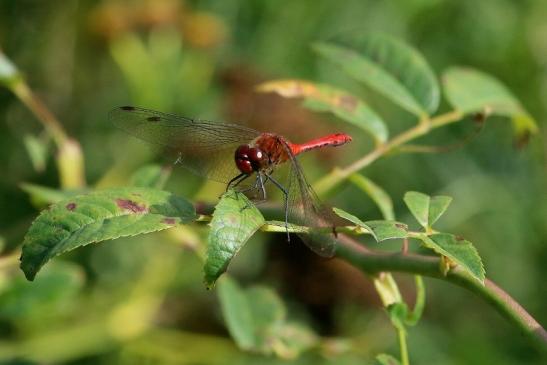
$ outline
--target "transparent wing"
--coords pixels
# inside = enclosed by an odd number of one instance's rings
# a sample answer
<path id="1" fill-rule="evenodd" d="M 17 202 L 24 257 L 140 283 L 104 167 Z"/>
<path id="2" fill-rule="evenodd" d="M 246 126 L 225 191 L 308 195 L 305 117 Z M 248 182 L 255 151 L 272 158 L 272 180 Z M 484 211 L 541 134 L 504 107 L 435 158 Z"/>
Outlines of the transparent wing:
<path id="1" fill-rule="evenodd" d="M 234 162 L 234 152 L 239 145 L 248 143 L 260 135 L 258 131 L 238 125 L 187 118 L 171 114 L 135 107 L 119 107 L 109 112 L 109 119 L 115 126 L 136 137 L 152 144 L 164 147 L 168 153 L 176 156 L 177 162 L 197 174 L 219 182 L 226 183 L 239 174 Z"/>
<path id="2" fill-rule="evenodd" d="M 325 257 L 332 257 L 335 252 L 337 242 L 334 235 L 335 221 L 332 211 L 326 206 L 322 204 L 314 191 L 307 181 L 304 174 L 301 166 L 297 159 L 292 153 L 289 146 L 284 146 L 288 152 L 290 165 L 288 179 L 288 210 L 289 222 L 299 225 L 308 227 L 311 229 L 310 233 L 303 234 L 299 234 L 299 236 L 309 248 L 319 255 Z"/>

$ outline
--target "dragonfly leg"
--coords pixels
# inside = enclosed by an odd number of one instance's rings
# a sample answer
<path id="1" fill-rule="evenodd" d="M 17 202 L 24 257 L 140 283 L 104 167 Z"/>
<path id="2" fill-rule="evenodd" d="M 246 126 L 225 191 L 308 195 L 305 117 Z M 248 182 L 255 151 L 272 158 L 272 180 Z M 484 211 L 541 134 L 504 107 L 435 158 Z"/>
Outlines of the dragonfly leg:
<path id="1" fill-rule="evenodd" d="M 243 181 L 250 176 L 250 175 L 243 173 L 241 173 L 229 181 L 226 188 L 226 191 L 228 191 L 231 187 L 234 188 Z M 233 187 L 232 185 L 233 183 Z"/>
<path id="2" fill-rule="evenodd" d="M 274 185 L 280 189 L 283 192 L 284 196 L 285 219 L 285 226 L 287 234 L 287 241 L 290 242 L 290 236 L 288 228 L 288 191 L 278 182 L 271 176 L 267 174 L 266 173 L 266 177 L 274 183 Z"/>

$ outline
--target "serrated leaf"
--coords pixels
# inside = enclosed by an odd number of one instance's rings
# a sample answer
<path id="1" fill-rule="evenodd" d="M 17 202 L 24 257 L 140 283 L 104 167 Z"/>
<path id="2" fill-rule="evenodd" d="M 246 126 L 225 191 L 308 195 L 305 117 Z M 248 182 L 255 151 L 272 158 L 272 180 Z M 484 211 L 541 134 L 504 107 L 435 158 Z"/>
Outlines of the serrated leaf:
<path id="1" fill-rule="evenodd" d="M 434 113 L 438 108 L 440 97 L 439 86 L 433 71 L 419 52 L 400 40 L 384 34 L 370 34 L 362 37 L 340 42 L 349 45 L 349 47 L 327 43 L 316 44 L 314 48 L 320 55 L 339 66 L 352 77 L 366 84 L 406 110 L 420 117 Z"/>
<path id="2" fill-rule="evenodd" d="M 411 191 L 404 194 L 404 201 L 413 215 L 424 228 L 430 228 L 446 210 L 453 198 L 446 196 L 437 196 L 431 197 L 422 193 Z"/>
<path id="3" fill-rule="evenodd" d="M 408 237 L 408 228 L 406 224 L 396 221 L 378 220 L 372 221 L 366 221 L 365 224 L 372 229 L 373 235 L 377 242 L 381 242 L 385 240 L 392 239 L 400 239 Z"/>
<path id="4" fill-rule="evenodd" d="M 170 170 L 166 169 L 159 165 L 155 164 L 150 164 L 140 168 L 131 176 L 130 181 L 130 186 L 143 187 L 156 188 L 161 189 L 165 184 L 170 174 Z"/>
<path id="5" fill-rule="evenodd" d="M 137 188 L 115 188 L 77 196 L 60 201 L 41 213 L 31 226 L 24 239 L 21 258 L 21 268 L 28 280 L 33 280 L 40 268 L 50 259 L 63 253 L 91 243 L 123 237 L 163 230 L 174 226 L 179 223 L 188 223 L 196 218 L 194 207 L 191 203 L 168 192 L 153 189 Z"/>
<path id="6" fill-rule="evenodd" d="M 445 256 L 455 263 L 459 265 L 471 275 L 482 283 L 484 284 L 485 272 L 481 258 L 472 243 L 464 239 L 451 234 L 443 233 L 439 233 L 429 236 L 422 234 L 417 236 L 423 243 L 427 247 L 439 254 Z"/>
<path id="7" fill-rule="evenodd" d="M 366 104 L 360 99 L 346 91 L 338 89 L 328 85 L 314 83 L 302 80 L 277 80 L 264 83 L 258 86 L 257 90 L 263 92 L 274 92 L 286 98 L 303 98 L 305 107 L 312 110 L 322 112 L 330 112 L 341 119 L 351 123 L 371 134 L 378 142 L 385 142 L 388 137 L 388 131 L 384 121 Z"/>
<path id="8" fill-rule="evenodd" d="M 361 174 L 355 173 L 350 176 L 349 179 L 350 181 L 362 190 L 368 195 L 369 195 L 379 208 L 382 213 L 384 219 L 389 220 L 394 220 L 395 218 L 393 207 L 393 203 L 389 195 L 379 186 L 371 180 Z"/>
<path id="9" fill-rule="evenodd" d="M 23 141 L 31 162 L 33 167 L 36 172 L 43 172 L 46 166 L 46 162 L 48 155 L 48 145 L 47 141 L 30 134 L 24 136 Z"/>
<path id="10" fill-rule="evenodd" d="M 208 287 L 213 286 L 218 277 L 227 270 L 228 265 L 234 257 L 248 240 L 265 222 L 264 218 L 255 206 L 249 200 L 244 194 L 233 190 L 230 190 L 222 196 L 215 209 L 208 238 L 207 255 L 204 268 L 205 278 L 205 282 Z"/>
<path id="11" fill-rule="evenodd" d="M 538 130 L 537 123 L 523 107 L 516 97 L 499 81 L 490 75 L 474 69 L 462 67 L 452 67 L 443 74 L 444 91 L 447 99 L 454 108 L 465 114 L 487 111 L 502 116 L 508 117 L 512 119 L 513 127 L 517 138 L 523 138 L 530 134 L 535 134 Z"/>

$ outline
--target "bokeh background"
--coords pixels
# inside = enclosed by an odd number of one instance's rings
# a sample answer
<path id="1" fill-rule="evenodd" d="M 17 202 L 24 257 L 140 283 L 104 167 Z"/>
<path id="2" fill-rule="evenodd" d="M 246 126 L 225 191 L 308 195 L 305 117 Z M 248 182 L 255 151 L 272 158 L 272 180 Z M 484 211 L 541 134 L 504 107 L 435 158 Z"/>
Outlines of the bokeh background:
<path id="1" fill-rule="evenodd" d="M 123 185 L 134 170 L 155 159 L 154 152 L 115 129 L 106 120 L 110 108 L 130 104 L 192 116 L 237 122 L 259 129 L 281 132 L 298 141 L 333 129 L 352 133 L 355 141 L 347 148 L 311 153 L 303 162 L 312 183 L 335 166 L 344 166 L 365 153 L 372 144 L 369 137 L 333 117 L 306 111 L 296 103 L 271 95 L 257 95 L 252 88 L 261 81 L 280 78 L 298 78 L 331 83 L 354 91 L 373 105 L 387 121 L 392 134 L 414 125 L 413 117 L 319 61 L 309 44 L 342 34 L 383 31 L 406 40 L 419 49 L 438 73 L 452 65 L 468 65 L 493 74 L 508 86 L 539 123 L 540 131 L 525 148 L 515 148 L 511 128 L 504 118 L 490 118 L 480 136 L 458 150 L 443 154 L 388 156 L 366 169 L 365 174 L 391 194 L 398 219 L 414 225 L 401 201 L 406 190 L 449 194 L 455 199 L 439 228 L 465 236 L 475 244 L 485 263 L 487 275 L 514 296 L 540 323 L 547 324 L 547 189 L 544 129 L 547 110 L 547 8 L 545 0 L 489 0 L 473 1 L 428 0 L 174 1 L 51 1 L 5 0 L 0 2 L 0 48 L 20 69 L 30 86 L 59 119 L 68 133 L 80 142 L 84 153 L 87 184 L 92 187 Z M 139 364 L 277 363 L 286 361 L 239 351 L 226 330 L 215 291 L 206 291 L 202 281 L 201 261 L 195 251 L 203 244 L 207 227 L 195 225 L 173 233 L 161 233 L 88 246 L 55 260 L 30 284 L 13 263 L 0 266 L 0 363 Z M 256 235 L 229 269 L 242 285 L 257 283 L 273 286 L 287 304 L 290 315 L 334 342 L 331 351 L 311 351 L 292 361 L 299 363 L 363 364 L 380 352 L 398 353 L 396 336 L 369 279 L 341 261 L 321 261 L 297 244 L 286 245 L 283 235 Z M 446 283 L 426 279 L 428 295 L 423 320 L 408 333 L 411 362 L 419 364 L 546 364 L 547 357 L 496 313 L 470 293 Z M 8 89 L 0 89 L 0 233 L 4 255 L 17 249 L 39 208 L 20 187 L 24 182 L 59 188 L 59 179 L 52 156 L 42 171 L 34 169 L 23 142 L 29 134 L 40 136 L 43 127 Z M 205 182 L 181 169 L 174 170 L 166 189 L 193 200 L 214 203 L 223 186 Z M 349 184 L 325 199 L 365 219 L 381 219 L 380 212 L 366 195 Z M 442 144 L 462 138 L 470 129 L 456 124 L 424 138 L 427 143 Z M 410 276 L 398 275 L 404 295 L 413 302 L 413 284 Z"/>

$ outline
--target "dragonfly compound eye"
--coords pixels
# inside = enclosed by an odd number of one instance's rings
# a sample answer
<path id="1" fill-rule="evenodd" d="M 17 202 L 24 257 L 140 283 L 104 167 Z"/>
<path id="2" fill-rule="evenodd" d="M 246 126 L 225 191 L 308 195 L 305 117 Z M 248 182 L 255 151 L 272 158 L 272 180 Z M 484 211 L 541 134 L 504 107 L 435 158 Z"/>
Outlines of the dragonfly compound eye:
<path id="1" fill-rule="evenodd" d="M 236 149 L 235 154 L 235 162 L 237 167 L 242 173 L 246 174 L 250 174 L 254 171 L 252 162 L 251 162 L 249 154 L 251 149 L 248 145 L 241 145 Z"/>

